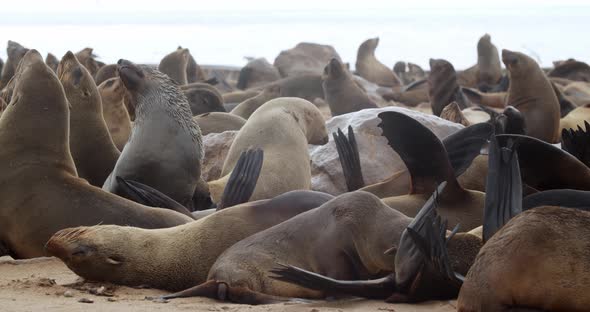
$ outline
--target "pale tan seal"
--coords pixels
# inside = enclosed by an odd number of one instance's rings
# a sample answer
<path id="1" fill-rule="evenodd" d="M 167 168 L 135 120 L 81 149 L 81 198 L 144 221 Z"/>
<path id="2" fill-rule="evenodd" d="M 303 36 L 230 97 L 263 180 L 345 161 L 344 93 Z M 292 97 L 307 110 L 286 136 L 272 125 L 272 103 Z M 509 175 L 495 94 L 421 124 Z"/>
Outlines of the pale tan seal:
<path id="1" fill-rule="evenodd" d="M 101 97 L 93 79 L 89 72 L 77 59 L 72 52 L 68 51 L 63 57 L 58 67 L 57 74 L 64 89 L 70 106 L 70 148 L 79 176 L 85 179 L 94 186 L 101 187 L 115 166 L 120 154 L 111 137 L 104 118 Z"/>
<path id="2" fill-rule="evenodd" d="M 217 112 L 212 112 L 199 115 L 193 117 L 193 120 L 200 126 L 201 132 L 203 136 L 212 133 L 219 133 L 227 131 L 232 131 L 239 130 L 243 127 L 246 122 L 247 121 L 239 116 L 227 113 Z"/>
<path id="3" fill-rule="evenodd" d="M 122 151 L 130 136 L 131 132 L 131 122 L 129 114 L 124 102 L 126 90 L 120 78 L 118 76 L 105 81 L 98 86 L 98 90 L 101 96 L 102 102 L 103 116 L 107 125 L 110 134 L 113 141 L 119 150 Z"/>
<path id="4" fill-rule="evenodd" d="M 177 49 L 164 57 L 160 62 L 158 66 L 158 70 L 163 73 L 169 76 L 173 80 L 180 85 L 186 85 L 188 82 L 187 73 L 187 69 L 189 61 L 189 57 L 190 53 L 188 49 Z"/>
<path id="5" fill-rule="evenodd" d="M 12 100 L 0 119 L 0 144 L 3 148 L 0 152 L 0 205 L 2 218 L 0 218 L 0 244 L 7 247 L 11 256 L 15 258 L 31 258 L 45 255 L 43 248 L 49 238 L 60 229 L 84 225 L 109 224 L 118 224 L 149 228 L 158 228 L 174 226 L 188 222 L 190 218 L 178 213 L 158 208 L 145 207 L 101 190 L 90 185 L 84 180 L 77 177 L 76 169 L 69 148 L 69 113 L 68 104 L 63 88 L 54 72 L 44 64 L 42 57 L 37 51 L 31 50 L 24 57 L 15 78 L 16 82 Z"/>
<path id="6" fill-rule="evenodd" d="M 332 115 L 335 116 L 357 111 L 368 108 L 376 108 L 378 107 L 358 85 L 354 81 L 350 73 L 339 60 L 334 58 L 326 65 L 322 79 L 322 84 L 324 92 L 324 97 L 330 108 Z"/>
<path id="7" fill-rule="evenodd" d="M 305 100 L 297 98 L 278 98 L 268 102 L 255 111 L 238 133 L 233 142 L 224 163 L 220 179 L 209 182 L 211 195 L 216 203 L 219 199 L 229 176 L 242 152 L 249 148 L 261 148 L 264 152 L 264 160 L 260 176 L 251 200 L 270 198 L 291 190 L 304 189 L 311 189 L 311 171 L 308 144 L 326 144 L 329 138 L 321 112 L 311 103 Z"/>
<path id="8" fill-rule="evenodd" d="M 369 81 L 385 87 L 393 87 L 401 85 L 400 80 L 393 71 L 378 60 L 375 55 L 375 51 L 379 43 L 379 37 L 368 39 L 361 44 L 358 49 L 356 62 L 355 65 L 356 72 L 362 77 Z"/>

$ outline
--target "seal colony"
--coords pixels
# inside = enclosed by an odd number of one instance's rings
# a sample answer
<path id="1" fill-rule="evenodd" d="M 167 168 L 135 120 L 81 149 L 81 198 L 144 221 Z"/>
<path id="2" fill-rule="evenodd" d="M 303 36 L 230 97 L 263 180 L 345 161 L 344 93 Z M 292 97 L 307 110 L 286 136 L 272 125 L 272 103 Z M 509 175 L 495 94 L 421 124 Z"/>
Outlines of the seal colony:
<path id="1" fill-rule="evenodd" d="M 39 52 L 9 40 L 6 60 L 0 64 L 0 255 L 20 259 L 54 255 L 84 280 L 157 288 L 170 292 L 155 301 L 197 296 L 243 304 L 269 304 L 330 298 L 357 297 L 403 303 L 457 299 L 457 311 L 584 311 L 588 306 L 590 199 L 590 66 L 579 60 L 556 61 L 553 69 L 543 69 L 527 54 L 496 47 L 487 33 L 473 46 L 474 66 L 462 71 L 433 54 L 428 72 L 402 59 L 391 69 L 385 56 L 375 57 L 379 37 L 361 43 L 353 68 L 330 46 L 304 42 L 280 54 L 273 63 L 261 58 L 252 59 L 239 72 L 198 65 L 190 50 L 179 46 L 153 66 L 122 59 L 115 64 L 102 64 L 92 48 L 67 53 L 60 59 L 49 52 L 44 61 Z M 332 194 L 317 191 L 318 180 L 345 186 Z M 387 106 L 410 107 L 416 115 L 403 111 L 380 111 Z M 453 132 L 442 135 L 436 126 L 453 125 Z M 379 170 L 400 169 L 377 177 L 370 164 Z M 393 153 L 386 164 L 375 153 Z M 375 122 L 364 120 L 365 112 L 374 114 Z"/>

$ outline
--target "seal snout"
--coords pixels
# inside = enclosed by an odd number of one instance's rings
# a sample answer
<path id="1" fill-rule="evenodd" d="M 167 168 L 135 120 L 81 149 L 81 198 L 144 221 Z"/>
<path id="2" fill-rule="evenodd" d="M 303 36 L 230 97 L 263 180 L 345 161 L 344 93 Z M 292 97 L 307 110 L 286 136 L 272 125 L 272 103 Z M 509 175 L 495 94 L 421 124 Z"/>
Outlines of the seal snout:
<path id="1" fill-rule="evenodd" d="M 135 90 L 139 88 L 141 82 L 145 76 L 142 70 L 137 66 L 128 60 L 120 59 L 117 63 L 117 71 L 121 80 L 125 86 L 129 90 Z"/>
<path id="2" fill-rule="evenodd" d="M 502 52 L 502 62 L 507 66 L 511 65 L 512 64 L 516 64 L 518 61 L 518 54 L 515 52 L 509 50 L 503 49 Z"/>

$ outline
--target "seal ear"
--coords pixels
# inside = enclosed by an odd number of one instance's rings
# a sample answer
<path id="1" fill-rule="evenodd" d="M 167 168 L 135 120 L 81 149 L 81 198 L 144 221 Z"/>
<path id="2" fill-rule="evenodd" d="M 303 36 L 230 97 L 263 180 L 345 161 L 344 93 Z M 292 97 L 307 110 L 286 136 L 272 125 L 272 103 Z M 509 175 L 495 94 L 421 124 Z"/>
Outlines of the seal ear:
<path id="1" fill-rule="evenodd" d="M 256 186 L 263 164 L 263 151 L 260 149 L 249 149 L 248 151 L 242 152 L 232 172 L 226 185 L 219 205 L 217 210 L 221 210 L 225 208 L 237 205 L 248 201 L 252 195 Z"/>
<path id="2" fill-rule="evenodd" d="M 402 113 L 392 111 L 379 113 L 378 117 L 383 121 L 378 125 L 383 131 L 382 135 L 386 137 L 390 146 L 398 153 L 408 169 L 411 179 L 411 187 L 410 194 L 418 194 L 431 193 L 434 186 L 441 182 L 446 181 L 454 187 L 460 187 L 456 179 L 445 148 L 442 143 L 430 130 L 414 119 Z"/>
<path id="3" fill-rule="evenodd" d="M 514 140 L 505 140 L 501 146 L 494 136 L 491 141 L 489 149 L 488 168 L 488 174 L 486 182 L 485 202 L 484 211 L 483 238 L 484 243 L 488 240 L 513 217 L 522 211 L 522 186 L 519 163 L 517 153 L 514 148 Z"/>
<path id="4" fill-rule="evenodd" d="M 488 141 L 494 130 L 493 126 L 488 123 L 478 123 L 460 130 L 444 138 L 442 142 L 447 152 L 448 157 L 456 177 L 461 175 L 471 164 L 474 158 L 479 155 L 482 148 Z"/>
<path id="5" fill-rule="evenodd" d="M 351 126 L 348 127 L 348 139 L 338 127 L 338 131 L 333 133 L 333 137 L 335 141 L 336 146 L 342 168 L 348 191 L 351 192 L 359 189 L 365 186 L 361 168 L 360 159 L 358 148 L 353 130 Z"/>
<path id="6" fill-rule="evenodd" d="M 579 125 L 577 130 L 571 129 L 562 129 L 562 138 L 561 140 L 563 149 L 571 154 L 586 165 L 586 166 L 590 167 L 590 124 L 586 121 L 584 121 L 585 129 L 584 131 Z"/>

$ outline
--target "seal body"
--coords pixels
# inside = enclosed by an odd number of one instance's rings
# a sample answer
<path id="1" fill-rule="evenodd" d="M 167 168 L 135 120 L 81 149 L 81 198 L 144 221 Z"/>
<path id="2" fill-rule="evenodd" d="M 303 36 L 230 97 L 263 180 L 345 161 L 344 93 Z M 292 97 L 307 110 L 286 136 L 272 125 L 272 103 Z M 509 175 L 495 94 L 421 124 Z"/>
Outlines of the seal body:
<path id="1" fill-rule="evenodd" d="M 129 114 L 125 106 L 124 101 L 126 90 L 120 78 L 116 77 L 107 80 L 99 85 L 98 88 L 102 101 L 103 116 L 107 125 L 110 134 L 113 141 L 119 150 L 122 151 L 129 138 L 131 131 L 131 122 Z"/>
<path id="2" fill-rule="evenodd" d="M 350 74 L 340 61 L 334 58 L 326 65 L 322 79 L 322 83 L 325 99 L 328 103 L 333 116 L 344 114 L 367 108 L 377 108 L 377 106 L 355 82 Z"/>
<path id="3" fill-rule="evenodd" d="M 401 85 L 401 81 L 400 80 L 393 71 L 378 60 L 374 54 L 379 42 L 379 38 L 371 38 L 363 42 L 358 49 L 355 67 L 358 74 L 362 77 L 369 81 L 385 87 L 393 87 Z"/>
<path id="4" fill-rule="evenodd" d="M 199 126 L 201 130 L 202 135 L 204 136 L 211 133 L 221 133 L 226 131 L 239 130 L 243 127 L 246 122 L 246 120 L 238 116 L 228 113 L 216 112 L 212 112 L 195 116 L 193 119 Z"/>

